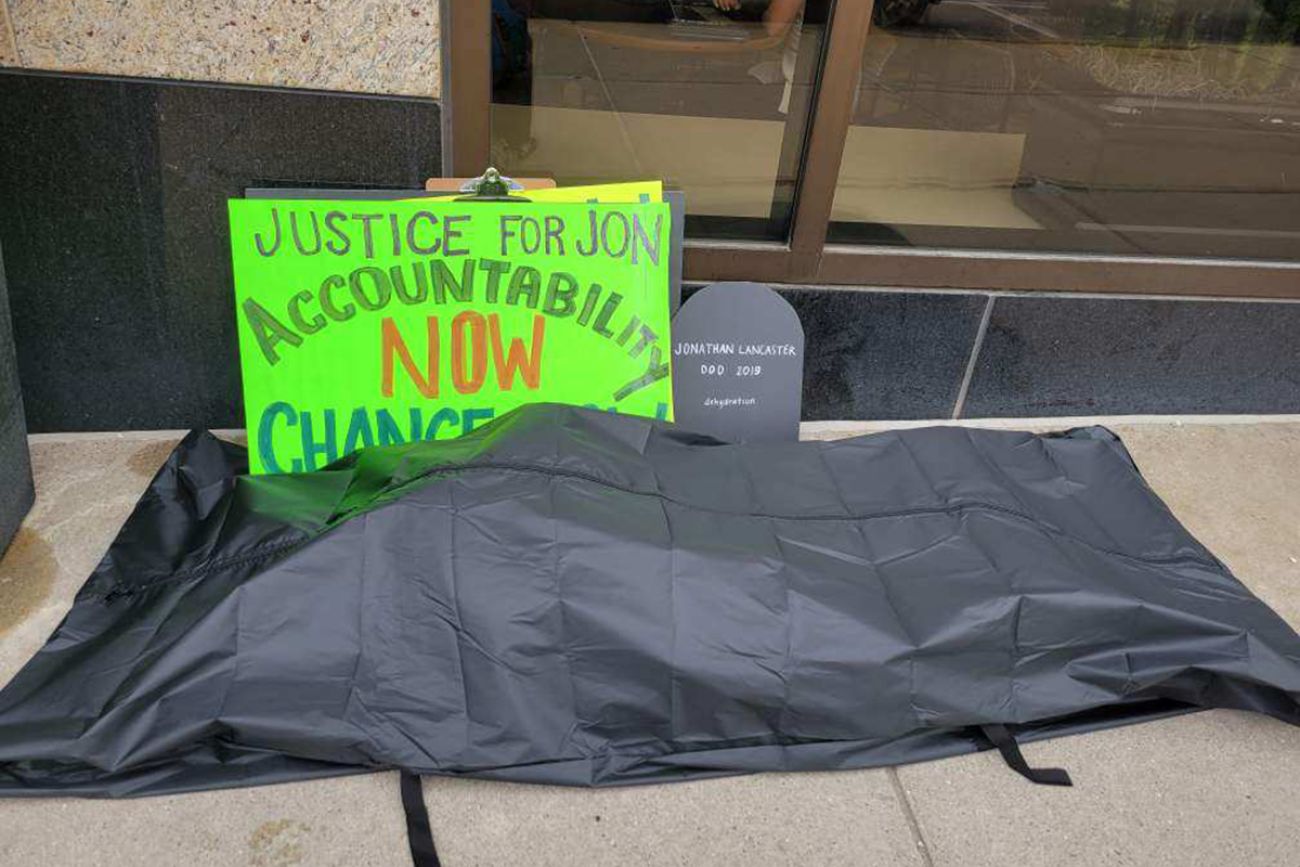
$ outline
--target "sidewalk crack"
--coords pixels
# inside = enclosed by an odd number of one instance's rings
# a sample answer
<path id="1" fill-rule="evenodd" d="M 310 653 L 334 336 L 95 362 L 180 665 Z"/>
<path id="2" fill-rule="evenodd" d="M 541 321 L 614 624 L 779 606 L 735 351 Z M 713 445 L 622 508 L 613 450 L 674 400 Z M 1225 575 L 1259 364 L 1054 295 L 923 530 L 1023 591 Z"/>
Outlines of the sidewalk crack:
<path id="1" fill-rule="evenodd" d="M 923 867 L 934 867 L 934 863 L 920 827 L 918 819 L 913 809 L 908 796 L 895 767 L 887 767 L 886 772 L 912 837 Z"/>

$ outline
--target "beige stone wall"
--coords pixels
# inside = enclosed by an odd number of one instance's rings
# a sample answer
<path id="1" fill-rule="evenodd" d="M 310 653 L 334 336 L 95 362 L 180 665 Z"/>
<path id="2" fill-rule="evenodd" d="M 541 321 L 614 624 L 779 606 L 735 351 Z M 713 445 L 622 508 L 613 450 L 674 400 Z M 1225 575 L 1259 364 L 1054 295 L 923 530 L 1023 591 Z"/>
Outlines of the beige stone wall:
<path id="1" fill-rule="evenodd" d="M 0 0 L 0 66 L 15 66 L 19 64 L 15 39 L 4 0 Z"/>
<path id="2" fill-rule="evenodd" d="M 438 0 L 181 0 L 0 0 L 0 64 L 34 69 L 436 97 L 440 91 Z"/>

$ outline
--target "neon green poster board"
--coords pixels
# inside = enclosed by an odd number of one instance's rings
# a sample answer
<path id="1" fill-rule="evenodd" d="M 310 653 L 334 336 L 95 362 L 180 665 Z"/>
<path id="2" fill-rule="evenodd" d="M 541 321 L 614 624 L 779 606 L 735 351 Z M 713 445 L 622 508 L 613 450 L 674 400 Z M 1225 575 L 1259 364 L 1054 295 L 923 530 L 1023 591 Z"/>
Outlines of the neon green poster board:
<path id="1" fill-rule="evenodd" d="M 315 470 L 363 446 L 458 436 L 524 403 L 550 401 L 671 419 L 668 268 L 670 207 L 663 202 L 599 203 L 454 202 L 425 199 L 399 202 L 235 200 L 229 202 L 236 310 L 252 473 Z"/>

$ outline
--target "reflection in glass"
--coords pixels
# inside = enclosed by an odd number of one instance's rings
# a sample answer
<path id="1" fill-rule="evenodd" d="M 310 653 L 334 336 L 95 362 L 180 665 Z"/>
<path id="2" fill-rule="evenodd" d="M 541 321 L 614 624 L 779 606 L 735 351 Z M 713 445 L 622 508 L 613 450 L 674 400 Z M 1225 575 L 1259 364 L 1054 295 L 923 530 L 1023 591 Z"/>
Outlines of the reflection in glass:
<path id="1" fill-rule="evenodd" d="M 826 0 L 492 0 L 493 50 L 492 160 L 505 172 L 520 176 L 549 176 L 564 184 L 659 178 L 686 193 L 689 233 L 697 235 L 783 239 L 788 229 L 792 197 L 826 17 Z"/>
<path id="2" fill-rule="evenodd" d="M 835 204 L 831 240 L 935 246 L 1286 259 L 1300 256 L 1300 0 L 878 0 Z"/>

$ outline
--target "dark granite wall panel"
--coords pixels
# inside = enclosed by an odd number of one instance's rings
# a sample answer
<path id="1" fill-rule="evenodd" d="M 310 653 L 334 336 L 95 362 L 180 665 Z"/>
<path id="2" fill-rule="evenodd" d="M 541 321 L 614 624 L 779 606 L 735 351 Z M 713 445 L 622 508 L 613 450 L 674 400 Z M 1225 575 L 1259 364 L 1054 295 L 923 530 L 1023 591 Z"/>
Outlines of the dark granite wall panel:
<path id="1" fill-rule="evenodd" d="M 796 289 L 782 292 L 801 317 L 806 337 L 803 407 L 804 420 L 948 418 L 952 412 L 986 301 L 986 295 L 877 292 L 848 290 Z"/>
<path id="2" fill-rule="evenodd" d="M 20 386 L 14 348 L 3 259 L 0 255 L 0 556 L 4 552 L 33 501 L 34 494 Z"/>
<path id="3" fill-rule="evenodd" d="M 0 243 L 7 255 L 20 370 L 24 381 L 29 427 L 34 431 L 242 426 L 242 418 L 225 202 L 250 186 L 345 186 L 412 188 L 440 172 L 439 108 L 428 100 L 126 79 L 122 80 L 0 71 Z"/>
<path id="4" fill-rule="evenodd" d="M 968 418 L 1107 414 L 1300 413 L 1300 304 L 1282 303 L 1079 298 L 1040 296 L 997 297 L 962 414 Z"/>

